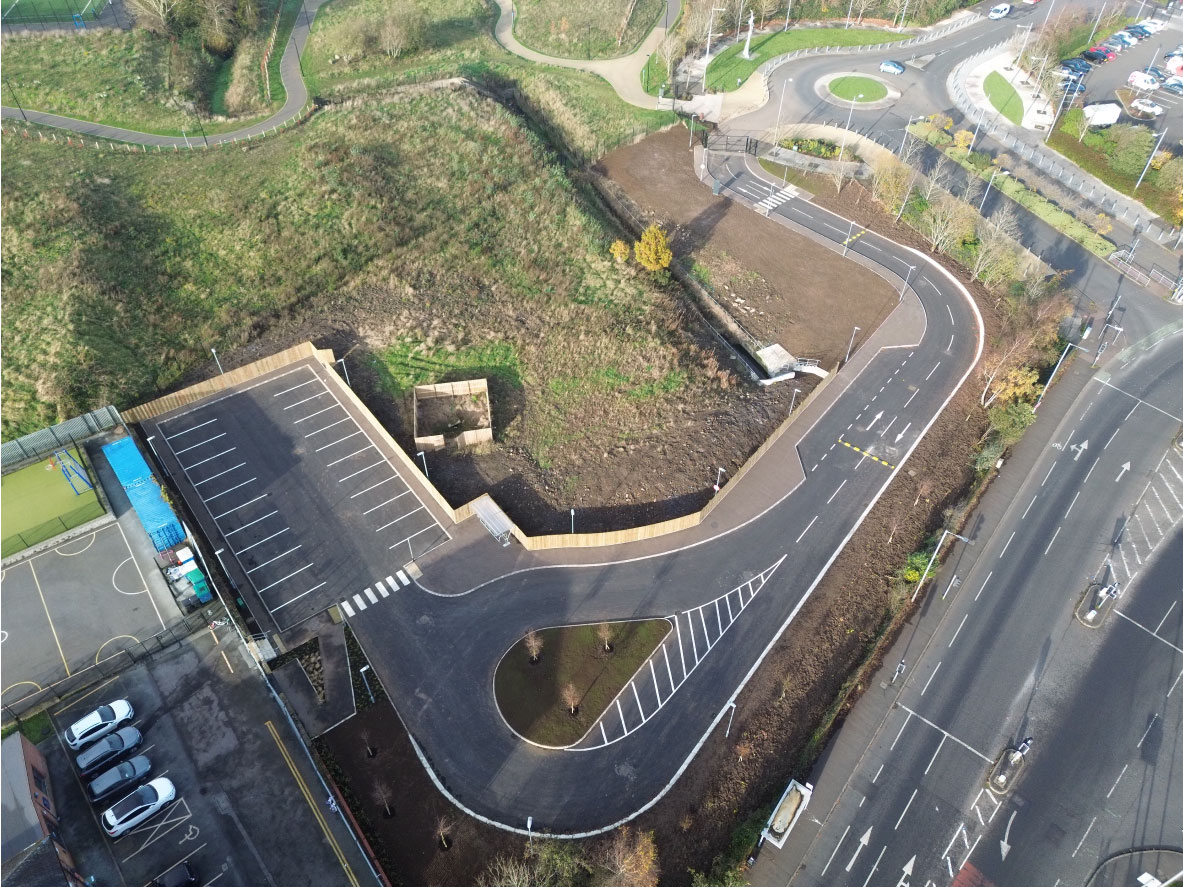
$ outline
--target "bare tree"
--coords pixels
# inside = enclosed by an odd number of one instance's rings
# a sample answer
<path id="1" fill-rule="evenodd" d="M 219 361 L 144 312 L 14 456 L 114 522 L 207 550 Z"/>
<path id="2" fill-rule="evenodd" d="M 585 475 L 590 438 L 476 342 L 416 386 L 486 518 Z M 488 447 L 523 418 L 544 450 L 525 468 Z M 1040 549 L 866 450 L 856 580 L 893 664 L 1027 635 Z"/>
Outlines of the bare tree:
<path id="1" fill-rule="evenodd" d="M 452 844 L 452 832 L 455 826 L 455 820 L 447 815 L 442 815 L 437 820 L 435 828 L 435 833 L 441 849 L 448 850 Z"/>
<path id="2" fill-rule="evenodd" d="M 854 0 L 853 5 L 853 10 L 857 15 L 857 23 L 862 23 L 864 17 L 870 9 L 878 4 L 879 0 Z"/>
<path id="3" fill-rule="evenodd" d="M 976 208 L 982 195 L 985 186 L 981 178 L 975 174 L 971 173 L 967 176 L 966 187 L 961 199 L 968 204 Z"/>
<path id="4" fill-rule="evenodd" d="M 725 0 L 723 7 L 726 11 L 727 18 L 735 28 L 736 38 L 738 41 L 744 22 L 744 14 L 749 6 L 750 0 Z"/>
<path id="5" fill-rule="evenodd" d="M 690 6 L 683 19 L 682 29 L 686 37 L 692 44 L 699 45 L 706 41 L 711 25 L 711 0 L 695 0 Z"/>
<path id="6" fill-rule="evenodd" d="M 760 29 L 763 29 L 767 18 L 776 12 L 781 4 L 780 0 L 754 0 L 754 8 L 760 17 Z"/>
<path id="7" fill-rule="evenodd" d="M 903 26 L 903 22 L 898 20 L 902 14 L 904 9 L 908 4 L 908 0 L 888 0 L 887 7 L 893 14 L 892 27 L 898 25 Z"/>
<path id="8" fill-rule="evenodd" d="M 385 818 L 392 818 L 395 814 L 392 806 L 393 796 L 390 785 L 385 780 L 380 780 L 375 782 L 372 788 L 372 796 L 375 802 L 383 808 Z"/>
<path id="9" fill-rule="evenodd" d="M 539 887 L 539 879 L 534 867 L 527 861 L 505 856 L 498 856 L 493 861 L 481 874 L 477 880 L 478 887 Z"/>
<path id="10" fill-rule="evenodd" d="M 202 34 L 207 45 L 216 51 L 223 52 L 231 48 L 232 40 L 234 9 L 230 0 L 198 0 L 197 6 L 200 11 Z"/>
<path id="11" fill-rule="evenodd" d="M 895 532 L 897 532 L 901 522 L 897 519 L 893 521 L 887 542 L 888 545 L 890 545 L 894 537 Z M 782 696 L 783 698 L 783 691 Z"/>
<path id="12" fill-rule="evenodd" d="M 527 650 L 530 656 L 530 662 L 538 662 L 543 648 L 543 641 L 540 635 L 536 631 L 532 630 L 525 636 L 524 642 Z"/>
<path id="13" fill-rule="evenodd" d="M 416 4 L 407 0 L 397 0 L 387 12 L 383 21 L 379 36 L 379 44 L 383 52 L 395 59 L 403 52 L 415 49 L 422 45 L 425 38 L 427 26 L 426 16 Z"/>
<path id="14" fill-rule="evenodd" d="M 953 164 L 943 153 L 925 177 L 925 182 L 921 190 L 926 202 L 932 202 L 934 194 L 947 186 L 952 176 Z"/>
<path id="15" fill-rule="evenodd" d="M 562 701 L 571 715 L 575 715 L 577 711 L 580 698 L 578 691 L 573 683 L 567 683 L 563 688 L 561 692 Z"/>
<path id="16" fill-rule="evenodd" d="M 977 227 L 977 250 L 970 267 L 971 279 L 980 279 L 988 284 L 1014 276 L 1019 258 L 1018 248 L 1015 239 L 1018 228 L 1017 220 L 1012 206 L 1007 202 L 988 220 L 983 220 Z"/>
<path id="17" fill-rule="evenodd" d="M 376 756 L 378 750 L 376 746 L 373 745 L 372 739 L 372 735 L 369 730 L 362 730 L 360 733 L 360 737 L 365 745 L 367 757 L 372 758 Z"/>
<path id="18" fill-rule="evenodd" d="M 608 877 L 602 882 L 607 887 L 657 887 L 659 874 L 657 851 L 652 832 L 634 833 L 629 827 L 623 827 L 616 831 L 602 853 L 600 863 Z"/>
<path id="19" fill-rule="evenodd" d="M 665 69 L 665 81 L 673 85 L 675 69 L 685 53 L 685 39 L 676 33 L 667 33 L 663 38 L 657 48 L 657 54 Z"/>
<path id="20" fill-rule="evenodd" d="M 745 739 L 738 742 L 735 748 L 739 761 L 741 762 L 752 753 L 752 747 L 750 742 Z"/>
<path id="21" fill-rule="evenodd" d="M 921 498 L 927 498 L 934 491 L 934 484 L 929 480 L 926 479 L 919 482 L 917 486 L 917 493 L 913 507 L 917 506 Z"/>
<path id="22" fill-rule="evenodd" d="M 958 242 L 963 232 L 959 221 L 966 205 L 954 198 L 946 192 L 941 192 L 935 200 L 931 201 L 920 219 L 920 228 L 932 251 L 942 253 Z"/>
<path id="23" fill-rule="evenodd" d="M 597 636 L 603 646 L 604 653 L 609 653 L 612 649 L 611 642 L 614 636 L 614 631 L 613 626 L 609 623 L 600 623 L 597 627 Z"/>
<path id="24" fill-rule="evenodd" d="M 149 30 L 163 35 L 170 32 L 179 0 L 128 0 L 138 25 Z"/>

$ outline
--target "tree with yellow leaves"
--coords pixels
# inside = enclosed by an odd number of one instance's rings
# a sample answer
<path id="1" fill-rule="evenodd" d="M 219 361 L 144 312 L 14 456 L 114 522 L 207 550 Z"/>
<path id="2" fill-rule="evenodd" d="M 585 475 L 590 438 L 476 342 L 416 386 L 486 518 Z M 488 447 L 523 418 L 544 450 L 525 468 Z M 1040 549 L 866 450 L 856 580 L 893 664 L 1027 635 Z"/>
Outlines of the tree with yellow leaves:
<path id="1" fill-rule="evenodd" d="M 629 827 L 621 827 L 615 834 L 603 852 L 601 866 L 608 876 L 602 883 L 607 887 L 657 887 L 659 875 L 656 846 L 652 832 L 634 833 Z"/>
<path id="2" fill-rule="evenodd" d="M 640 240 L 634 245 L 634 252 L 637 262 L 648 270 L 655 272 L 668 268 L 674 255 L 670 249 L 666 232 L 658 224 L 651 224 L 643 233 Z"/>
<path id="3" fill-rule="evenodd" d="M 631 249 L 623 240 L 617 239 L 611 245 L 609 251 L 618 263 L 623 263 L 629 260 Z"/>

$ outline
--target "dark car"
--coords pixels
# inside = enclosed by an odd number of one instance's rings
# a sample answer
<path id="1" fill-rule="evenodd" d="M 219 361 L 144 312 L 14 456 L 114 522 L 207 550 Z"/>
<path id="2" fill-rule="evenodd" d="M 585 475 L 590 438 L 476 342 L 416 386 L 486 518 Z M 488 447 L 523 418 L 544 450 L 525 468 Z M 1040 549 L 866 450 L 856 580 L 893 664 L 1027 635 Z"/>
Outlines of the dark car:
<path id="1" fill-rule="evenodd" d="M 1152 36 L 1151 32 L 1147 29 L 1139 25 L 1130 25 L 1125 30 L 1141 39 L 1146 39 Z"/>
<path id="2" fill-rule="evenodd" d="M 1183 97 L 1183 84 L 1177 83 L 1167 83 L 1162 86 L 1161 89 L 1173 95 Z"/>
<path id="3" fill-rule="evenodd" d="M 1067 81 L 1061 85 L 1061 91 L 1070 96 L 1075 96 L 1083 94 L 1086 89 L 1085 85 L 1082 83 L 1071 81 Z"/>
<path id="4" fill-rule="evenodd" d="M 141 744 L 143 737 L 139 730 L 133 727 L 126 727 L 109 734 L 87 748 L 77 756 L 76 761 L 79 770 L 83 776 L 88 776 Z"/>
<path id="5" fill-rule="evenodd" d="M 1147 66 L 1144 71 L 1157 79 L 1160 83 L 1164 83 L 1172 76 L 1160 68 L 1156 66 Z"/>
<path id="6" fill-rule="evenodd" d="M 1081 57 L 1089 62 L 1096 64 L 1103 64 L 1111 58 L 1110 54 L 1094 49 L 1090 49 L 1081 53 Z"/>
<path id="7" fill-rule="evenodd" d="M 198 883 L 198 879 L 195 870 L 188 861 L 182 861 L 152 881 L 150 887 L 192 887 Z"/>
<path id="8" fill-rule="evenodd" d="M 151 771 L 151 763 L 148 757 L 140 754 L 103 772 L 89 783 L 86 789 L 89 799 L 96 803 L 122 790 L 128 789 Z"/>
<path id="9" fill-rule="evenodd" d="M 1088 61 L 1082 58 L 1075 57 L 1061 61 L 1061 67 L 1071 70 L 1077 71 L 1083 74 L 1088 73 L 1092 68 Z"/>

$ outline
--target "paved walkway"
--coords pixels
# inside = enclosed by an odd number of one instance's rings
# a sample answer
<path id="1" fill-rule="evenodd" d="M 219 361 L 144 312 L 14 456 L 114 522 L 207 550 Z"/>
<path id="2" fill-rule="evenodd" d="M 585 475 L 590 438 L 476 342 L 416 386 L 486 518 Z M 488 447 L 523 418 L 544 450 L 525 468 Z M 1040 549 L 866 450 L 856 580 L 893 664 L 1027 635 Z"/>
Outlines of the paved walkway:
<path id="1" fill-rule="evenodd" d="M 1033 82 L 1027 74 L 1014 64 L 1014 53 L 1009 47 L 996 53 L 984 57 L 966 75 L 963 85 L 974 104 L 983 109 L 996 112 L 1001 117 L 985 93 L 984 82 L 991 73 L 998 73 L 1014 88 L 1022 103 L 1021 127 L 1030 130 L 1046 130 L 1055 110 L 1047 98 L 1037 91 Z"/>

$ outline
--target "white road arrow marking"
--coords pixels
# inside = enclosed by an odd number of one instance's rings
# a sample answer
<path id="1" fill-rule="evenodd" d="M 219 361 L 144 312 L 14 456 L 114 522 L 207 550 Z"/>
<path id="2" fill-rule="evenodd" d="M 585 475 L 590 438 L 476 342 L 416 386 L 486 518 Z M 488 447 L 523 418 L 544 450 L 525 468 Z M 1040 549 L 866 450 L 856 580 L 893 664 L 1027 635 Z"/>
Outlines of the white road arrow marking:
<path id="1" fill-rule="evenodd" d="M 896 887 L 909 887 L 909 883 L 908 879 L 912 874 L 916 856 L 914 855 L 903 867 L 903 875 L 897 883 Z"/>
<path id="2" fill-rule="evenodd" d="M 874 425 L 883 415 L 883 411 L 879 411 L 873 418 L 868 425 L 866 430 L 869 432 Z"/>
<path id="3" fill-rule="evenodd" d="M 1009 819 L 1005 830 L 1004 837 L 1000 842 L 1000 848 L 1002 859 L 1005 860 L 1012 846 L 1008 842 L 1010 828 L 1017 814 L 1017 810 L 1011 812 L 1012 813 Z"/>
<path id="4" fill-rule="evenodd" d="M 1073 445 L 1069 448 L 1076 452 L 1076 456 L 1074 457 L 1074 461 L 1078 461 L 1080 457 L 1088 448 L 1088 442 L 1087 439 L 1078 445 Z"/>
<path id="5" fill-rule="evenodd" d="M 910 421 L 902 430 L 901 432 L 896 435 L 895 439 L 895 443 L 898 444 L 905 434 L 910 427 Z"/>
<path id="6" fill-rule="evenodd" d="M 1115 482 L 1120 481 L 1125 472 L 1130 471 L 1131 465 L 1128 461 L 1122 465 L 1121 470 L 1115 479 Z"/>
<path id="7" fill-rule="evenodd" d="M 860 837 L 859 842 L 845 870 L 850 872 L 859 854 L 869 843 L 873 827 L 869 827 L 865 833 Z"/>

